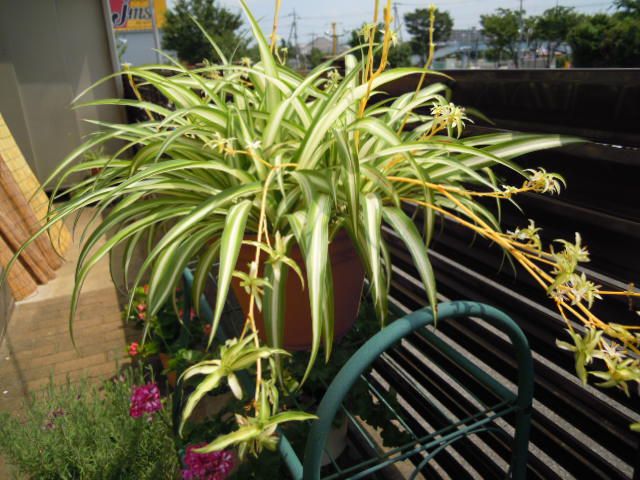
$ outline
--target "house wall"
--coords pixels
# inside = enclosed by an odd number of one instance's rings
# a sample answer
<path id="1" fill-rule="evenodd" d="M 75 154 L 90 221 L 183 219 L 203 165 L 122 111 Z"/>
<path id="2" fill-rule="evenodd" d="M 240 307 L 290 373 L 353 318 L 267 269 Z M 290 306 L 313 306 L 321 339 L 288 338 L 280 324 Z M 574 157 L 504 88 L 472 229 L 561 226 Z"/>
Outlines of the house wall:
<path id="1" fill-rule="evenodd" d="M 45 180 L 64 157 L 80 144 L 83 137 L 96 130 L 95 126 L 82 120 L 86 118 L 111 122 L 121 122 L 124 118 L 121 109 L 109 107 L 94 107 L 72 110 L 71 105 L 74 98 L 93 83 L 114 71 L 114 58 L 111 47 L 111 32 L 107 28 L 103 0 L 20 0 L 0 0 L 0 105 L 0 109 L 25 157 L 41 182 Z M 116 80 L 109 80 L 82 97 L 83 102 L 98 98 L 119 96 Z"/>

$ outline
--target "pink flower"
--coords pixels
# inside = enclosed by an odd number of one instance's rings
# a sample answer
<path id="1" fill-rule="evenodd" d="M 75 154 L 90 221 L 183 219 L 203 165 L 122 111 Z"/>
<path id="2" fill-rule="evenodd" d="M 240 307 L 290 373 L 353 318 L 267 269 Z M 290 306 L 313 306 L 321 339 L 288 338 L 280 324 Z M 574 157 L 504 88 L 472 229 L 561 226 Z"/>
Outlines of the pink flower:
<path id="1" fill-rule="evenodd" d="M 139 304 L 138 304 L 136 308 L 137 308 L 138 312 L 145 312 L 146 310 L 146 305 L 145 303 L 141 303 Z"/>
<path id="2" fill-rule="evenodd" d="M 139 320 L 145 320 L 146 318 L 146 312 L 139 312 L 137 316 Z"/>
<path id="3" fill-rule="evenodd" d="M 130 416 L 134 418 L 139 418 L 145 413 L 152 414 L 162 409 L 162 404 L 160 398 L 160 393 L 157 385 L 153 383 L 149 383 L 145 385 L 133 388 L 133 392 L 131 397 Z"/>
<path id="4" fill-rule="evenodd" d="M 139 343 L 137 342 L 133 342 L 129 347 L 128 352 L 129 356 L 134 357 L 138 355 L 139 353 L 138 349 L 139 347 Z"/>
<path id="5" fill-rule="evenodd" d="M 190 311 L 190 320 L 192 320 L 194 319 L 196 315 L 194 310 L 192 308 Z M 179 317 L 182 318 L 184 313 L 184 311 L 181 307 L 178 312 Z"/>
<path id="6" fill-rule="evenodd" d="M 188 445 L 184 458 L 184 463 L 187 468 L 182 471 L 182 476 L 184 480 L 224 480 L 234 468 L 235 464 L 235 459 L 233 453 L 227 450 L 207 453 L 197 453 L 193 451 L 203 447 L 207 444 L 203 443 L 192 445 Z"/>

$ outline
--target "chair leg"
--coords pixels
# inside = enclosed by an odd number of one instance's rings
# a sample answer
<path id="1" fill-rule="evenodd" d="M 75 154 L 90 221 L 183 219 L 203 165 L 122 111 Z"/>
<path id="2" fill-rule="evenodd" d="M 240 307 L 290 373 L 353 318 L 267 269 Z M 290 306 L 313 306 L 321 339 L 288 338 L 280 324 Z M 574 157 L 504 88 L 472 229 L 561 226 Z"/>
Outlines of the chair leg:
<path id="1" fill-rule="evenodd" d="M 515 480 L 526 480 L 526 475 L 529 437 L 531 422 L 531 407 L 519 410 L 516 416 L 515 435 L 511 463 L 511 478 Z"/>

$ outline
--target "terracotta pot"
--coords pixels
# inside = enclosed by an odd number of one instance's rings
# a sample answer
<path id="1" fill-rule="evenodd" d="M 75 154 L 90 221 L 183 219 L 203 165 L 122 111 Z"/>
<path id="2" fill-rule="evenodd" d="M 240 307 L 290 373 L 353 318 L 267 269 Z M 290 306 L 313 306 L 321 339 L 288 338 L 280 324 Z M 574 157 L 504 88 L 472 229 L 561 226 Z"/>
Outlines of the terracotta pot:
<path id="1" fill-rule="evenodd" d="M 171 388 L 175 388 L 177 381 L 177 373 L 174 371 L 168 371 L 166 374 L 168 384 Z M 168 370 L 170 357 L 167 353 L 159 353 L 159 358 L 164 369 L 164 370 Z"/>
<path id="2" fill-rule="evenodd" d="M 343 231 L 336 236 L 329 246 L 329 259 L 331 264 L 334 288 L 334 302 L 335 310 L 334 337 L 337 341 L 350 330 L 356 320 L 364 281 L 364 270 L 348 235 Z M 286 294 L 284 332 L 284 348 L 288 350 L 309 350 L 312 343 L 312 331 L 310 305 L 308 290 L 303 288 L 299 278 L 293 271 L 289 270 L 286 286 Z M 249 296 L 244 289 L 240 287 L 240 281 L 234 277 L 232 281 L 232 289 L 245 315 L 248 313 Z M 238 269 L 248 271 L 247 265 L 255 259 L 255 246 L 242 245 L 239 256 Z M 300 267 L 306 279 L 306 271 L 302 255 L 296 244 L 289 255 Z M 264 333 L 264 324 L 261 312 L 255 309 L 255 319 L 262 341 L 266 340 Z M 258 274 L 263 275 L 262 264 Z M 265 258 L 263 253 L 260 258 Z"/>

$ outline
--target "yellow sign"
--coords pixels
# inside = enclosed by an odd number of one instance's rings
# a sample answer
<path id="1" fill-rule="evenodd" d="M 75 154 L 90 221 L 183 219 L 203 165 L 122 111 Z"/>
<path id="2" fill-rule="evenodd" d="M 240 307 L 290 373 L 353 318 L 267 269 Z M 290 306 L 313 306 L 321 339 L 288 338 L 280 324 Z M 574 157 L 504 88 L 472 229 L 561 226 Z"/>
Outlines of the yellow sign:
<path id="1" fill-rule="evenodd" d="M 150 30 L 153 28 L 152 19 L 152 5 L 157 27 L 162 28 L 164 24 L 166 8 L 166 0 L 110 0 L 113 28 L 118 31 L 131 31 Z"/>

